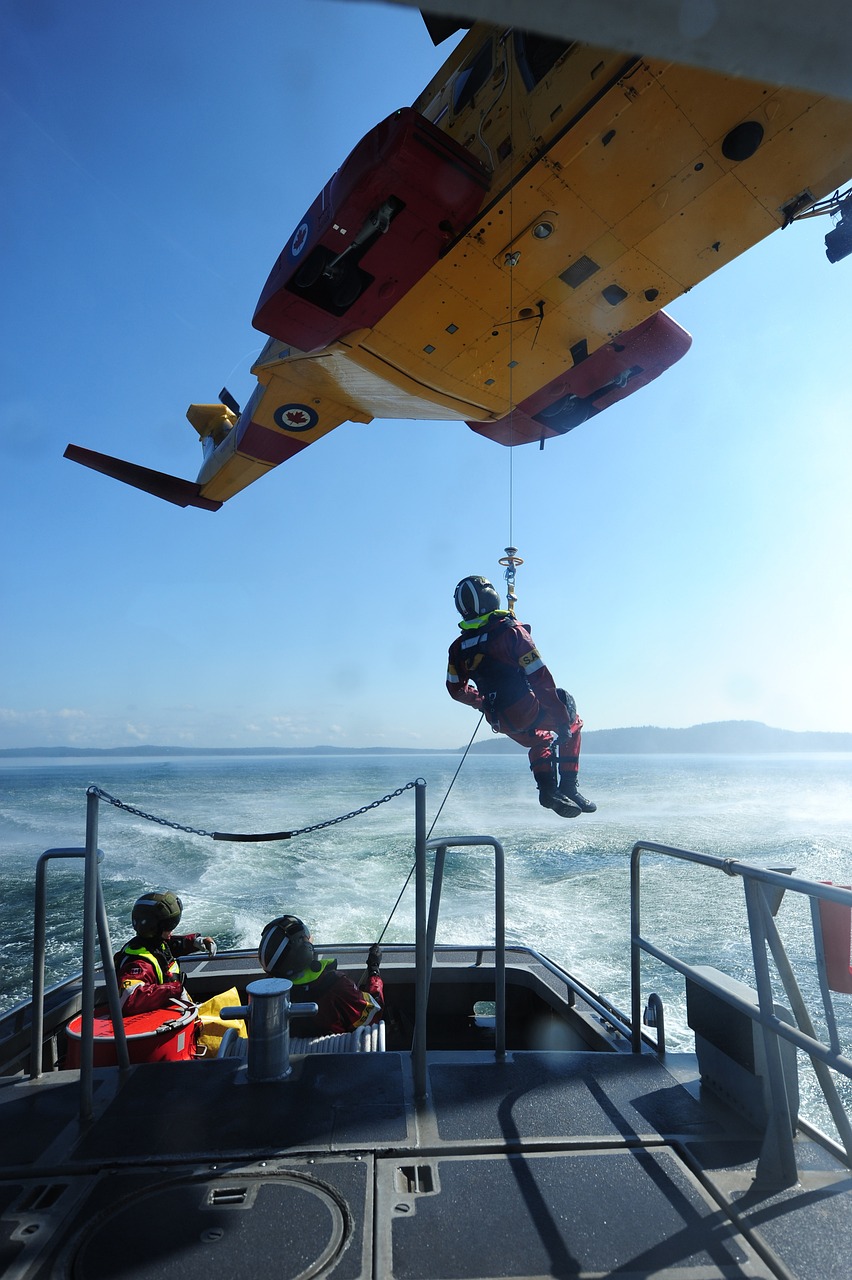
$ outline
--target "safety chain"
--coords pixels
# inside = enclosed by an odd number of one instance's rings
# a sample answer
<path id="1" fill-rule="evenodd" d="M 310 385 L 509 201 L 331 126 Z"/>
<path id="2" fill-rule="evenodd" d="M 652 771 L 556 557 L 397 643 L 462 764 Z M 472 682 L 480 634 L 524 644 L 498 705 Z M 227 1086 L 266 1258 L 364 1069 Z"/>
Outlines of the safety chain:
<path id="1" fill-rule="evenodd" d="M 420 779 L 410 782 L 383 797 L 346 814 L 296 830 L 261 834 L 240 834 L 213 832 L 176 822 L 151 814 L 124 802 L 94 785 L 89 787 L 87 793 L 135 816 L 168 828 L 217 840 L 240 842 L 259 842 L 284 840 L 307 834 L 333 826 L 364 814 L 400 796 L 417 785 Z"/>

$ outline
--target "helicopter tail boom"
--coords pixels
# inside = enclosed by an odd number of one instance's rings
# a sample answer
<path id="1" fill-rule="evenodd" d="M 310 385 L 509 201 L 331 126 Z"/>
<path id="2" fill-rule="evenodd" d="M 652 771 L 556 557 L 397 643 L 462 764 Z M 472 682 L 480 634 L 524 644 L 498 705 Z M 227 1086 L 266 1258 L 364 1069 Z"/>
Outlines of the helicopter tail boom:
<path id="1" fill-rule="evenodd" d="M 199 483 L 192 482 L 69 443 L 64 453 L 64 457 L 158 497 L 181 507 L 193 506 L 205 510 L 216 511 L 224 504 L 220 501 L 212 500 L 201 496 Z"/>

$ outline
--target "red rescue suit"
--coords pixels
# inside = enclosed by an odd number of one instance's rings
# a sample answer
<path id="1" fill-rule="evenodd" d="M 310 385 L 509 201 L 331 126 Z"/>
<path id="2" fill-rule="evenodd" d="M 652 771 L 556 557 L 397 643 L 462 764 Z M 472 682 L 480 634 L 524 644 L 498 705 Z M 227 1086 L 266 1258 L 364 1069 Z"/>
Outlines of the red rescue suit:
<path id="1" fill-rule="evenodd" d="M 577 716 L 573 698 L 558 689 L 532 640 L 529 629 L 504 610 L 496 611 L 459 624 L 462 633 L 450 646 L 446 687 L 453 698 L 483 712 L 493 731 L 503 733 L 528 749 L 531 768 L 537 779 L 551 777 L 553 770 L 552 739 L 557 738 L 560 776 L 578 775 L 582 722 Z"/>
<path id="2" fill-rule="evenodd" d="M 359 1027 L 380 1020 L 383 1016 L 384 990 L 382 977 L 377 973 L 369 975 L 366 981 L 366 989 L 362 990 L 346 975 L 337 971 L 337 959 L 317 960 L 316 967 L 305 970 L 292 980 L 291 1003 L 317 1003 L 318 1014 L 293 1018 L 290 1025 L 291 1034 L 298 1036 L 317 1036 L 351 1032 Z"/>
<path id="3" fill-rule="evenodd" d="M 159 939 L 134 937 L 115 957 L 115 962 L 123 1016 L 129 1016 L 167 1007 L 172 999 L 186 998 L 177 957 L 190 954 L 204 949 L 198 933 Z"/>

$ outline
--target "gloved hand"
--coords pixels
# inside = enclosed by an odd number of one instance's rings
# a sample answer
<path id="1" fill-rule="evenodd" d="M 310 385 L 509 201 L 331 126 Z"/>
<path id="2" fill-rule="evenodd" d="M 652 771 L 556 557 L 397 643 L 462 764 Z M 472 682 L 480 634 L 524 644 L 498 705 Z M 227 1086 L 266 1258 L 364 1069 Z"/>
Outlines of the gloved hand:
<path id="1" fill-rule="evenodd" d="M 377 943 L 372 945 L 368 953 L 367 960 L 367 971 L 370 976 L 378 975 L 383 955 L 380 945 Z"/>
<path id="2" fill-rule="evenodd" d="M 201 940 L 203 946 L 211 960 L 217 953 L 217 945 L 215 941 L 212 937 L 203 937 Z"/>

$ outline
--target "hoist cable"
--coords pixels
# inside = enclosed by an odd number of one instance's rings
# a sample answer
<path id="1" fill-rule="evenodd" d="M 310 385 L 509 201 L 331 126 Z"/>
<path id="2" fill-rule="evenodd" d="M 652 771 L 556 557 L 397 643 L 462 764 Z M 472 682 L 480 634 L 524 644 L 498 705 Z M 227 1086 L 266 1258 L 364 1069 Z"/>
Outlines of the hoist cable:
<path id="1" fill-rule="evenodd" d="M 509 187 L 509 242 L 512 247 L 508 260 L 509 282 L 509 394 L 510 438 L 513 439 L 514 427 L 514 330 L 514 268 L 518 260 L 518 256 L 513 247 L 514 233 L 514 186 L 511 170 L 514 166 L 514 152 L 510 164 Z M 508 545 L 514 545 L 513 528 L 514 484 L 514 443 L 509 445 L 509 532 Z M 510 69 L 509 74 L 509 111 L 510 129 L 513 135 L 515 131 L 513 77 Z M 504 42 L 504 54 L 508 68 L 509 62 L 508 51 Z"/>
<path id="2" fill-rule="evenodd" d="M 484 713 L 481 713 L 477 723 L 443 799 L 435 815 L 426 837 L 427 842 L 431 837 L 432 833 L 469 752 L 484 718 Z M 377 940 L 377 944 L 381 942 L 385 934 L 415 870 L 416 862 L 412 866 L 407 876 L 394 905 Z"/>
<path id="3" fill-rule="evenodd" d="M 519 258 L 513 247 L 514 231 L 513 185 L 510 172 L 509 191 L 509 247 L 504 259 L 504 265 L 508 271 L 508 320 L 499 323 L 506 324 L 509 330 L 508 391 L 508 411 L 510 440 L 514 431 L 514 299 L 513 270 Z M 505 559 L 500 559 L 500 564 L 506 566 L 508 610 L 514 617 L 514 587 L 515 567 L 523 563 L 514 546 L 513 522 L 514 494 L 514 444 L 509 444 L 508 509 L 509 536 Z M 426 836 L 428 841 L 461 770 L 484 718 L 482 713 Z M 509 109 L 510 131 L 514 125 L 514 101 L 512 69 L 505 41 L 508 37 L 504 37 L 503 50 L 509 94 Z M 381 943 L 416 868 L 416 863 L 411 868 L 377 941 Z M 485 141 L 480 135 L 480 140 L 485 147 Z"/>
<path id="4" fill-rule="evenodd" d="M 514 432 L 514 324 L 514 269 L 520 256 L 514 249 L 514 185 L 510 172 L 509 193 L 509 242 L 512 248 L 507 258 L 509 277 L 509 397 L 510 441 Z M 514 443 L 509 444 L 508 522 L 509 536 L 505 551 L 506 557 L 498 562 L 505 567 L 505 578 L 507 585 L 507 606 L 509 614 L 514 618 L 516 598 L 514 587 L 515 577 L 516 549 L 514 545 Z M 514 137 L 515 131 L 513 76 L 509 73 L 509 108 L 510 130 Z M 509 66 L 508 53 L 504 45 L 504 53 Z M 515 164 L 513 155 L 509 165 Z"/>

